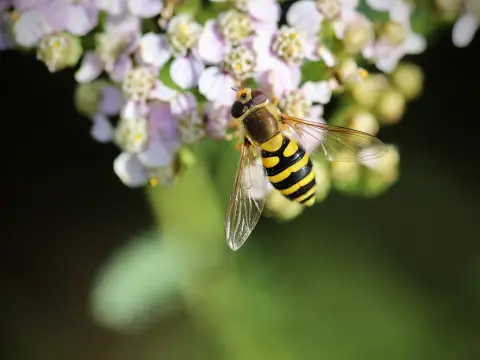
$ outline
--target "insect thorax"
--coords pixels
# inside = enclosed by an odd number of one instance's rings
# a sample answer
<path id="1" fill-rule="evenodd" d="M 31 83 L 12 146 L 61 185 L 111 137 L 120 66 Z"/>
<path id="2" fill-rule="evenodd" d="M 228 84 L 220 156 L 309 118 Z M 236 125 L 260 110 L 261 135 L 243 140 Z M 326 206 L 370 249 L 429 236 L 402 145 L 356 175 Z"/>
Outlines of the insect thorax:
<path id="1" fill-rule="evenodd" d="M 267 107 L 261 107 L 249 113 L 243 120 L 244 125 L 247 132 L 250 138 L 256 143 L 261 144 L 270 139 L 274 136 L 279 133 L 279 127 L 278 122 L 275 116 L 269 111 Z"/>

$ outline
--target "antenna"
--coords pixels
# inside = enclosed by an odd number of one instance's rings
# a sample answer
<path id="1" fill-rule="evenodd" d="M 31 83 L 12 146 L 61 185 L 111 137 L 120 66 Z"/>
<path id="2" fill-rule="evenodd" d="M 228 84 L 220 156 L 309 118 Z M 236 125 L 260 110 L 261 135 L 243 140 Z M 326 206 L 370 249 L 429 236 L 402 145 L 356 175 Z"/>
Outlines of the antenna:
<path id="1" fill-rule="evenodd" d="M 238 92 L 238 90 L 236 88 L 232 87 L 231 88 L 232 90 L 236 92 Z"/>

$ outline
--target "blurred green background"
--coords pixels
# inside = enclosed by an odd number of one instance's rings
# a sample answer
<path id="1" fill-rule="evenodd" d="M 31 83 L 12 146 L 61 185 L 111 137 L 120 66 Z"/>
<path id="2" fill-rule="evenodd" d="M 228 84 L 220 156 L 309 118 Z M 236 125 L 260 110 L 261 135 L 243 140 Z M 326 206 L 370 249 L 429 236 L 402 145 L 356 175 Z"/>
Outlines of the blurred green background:
<path id="1" fill-rule="evenodd" d="M 410 59 L 424 67 L 426 80 L 423 98 L 411 104 L 402 122 L 379 133 L 383 141 L 397 144 L 401 155 L 400 180 L 386 194 L 374 199 L 353 198 L 332 191 L 327 199 L 291 222 L 281 224 L 263 217 L 251 238 L 239 252 L 230 252 L 223 241 L 223 219 L 235 167 L 231 162 L 237 154 L 231 145 L 210 142 L 198 149 L 202 166 L 193 166 L 173 189 L 131 190 L 122 185 L 113 172 L 111 164 L 118 151 L 114 146 L 97 144 L 89 137 L 89 121 L 76 113 L 72 102 L 74 86 L 71 70 L 52 75 L 32 56 L 10 53 L 0 54 L 3 149 L 1 297 L 4 359 L 26 359 L 179 360 L 188 359 L 231 360 L 258 359 L 401 360 L 473 360 L 480 359 L 480 277 L 478 136 L 475 130 L 479 116 L 479 37 L 466 50 L 452 48 L 450 29 L 440 35 L 424 55 Z"/>

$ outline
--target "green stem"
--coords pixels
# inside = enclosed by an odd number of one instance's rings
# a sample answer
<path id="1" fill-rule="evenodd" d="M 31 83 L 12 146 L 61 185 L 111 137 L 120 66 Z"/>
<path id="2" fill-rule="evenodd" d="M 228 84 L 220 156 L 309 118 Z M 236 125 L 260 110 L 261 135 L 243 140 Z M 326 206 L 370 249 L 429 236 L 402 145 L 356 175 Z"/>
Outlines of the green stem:
<path id="1" fill-rule="evenodd" d="M 289 344 L 275 343 L 283 336 L 273 336 L 277 331 L 276 319 L 281 315 L 271 310 L 271 295 L 260 289 L 252 289 L 252 279 L 237 271 L 237 259 L 241 257 L 241 253 L 230 251 L 224 241 L 224 207 L 216 192 L 216 185 L 210 178 L 205 160 L 201 157 L 192 167 L 187 170 L 175 186 L 149 189 L 147 193 L 153 212 L 161 227 L 164 241 L 168 244 L 181 249 L 190 268 L 190 274 L 180 285 L 180 291 L 188 309 L 199 326 L 208 332 L 225 358 L 243 360 L 258 358 L 266 358 L 267 353 L 276 355 L 270 358 L 290 360 L 295 358 L 288 349 Z M 251 313 L 252 306 L 269 316 L 259 322 Z"/>

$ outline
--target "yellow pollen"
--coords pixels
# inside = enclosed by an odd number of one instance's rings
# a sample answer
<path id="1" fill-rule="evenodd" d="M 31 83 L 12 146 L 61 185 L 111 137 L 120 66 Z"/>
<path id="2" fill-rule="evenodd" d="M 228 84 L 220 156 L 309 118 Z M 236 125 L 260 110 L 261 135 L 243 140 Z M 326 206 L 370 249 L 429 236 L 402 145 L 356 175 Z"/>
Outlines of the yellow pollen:
<path id="1" fill-rule="evenodd" d="M 158 179 L 155 177 L 153 177 L 149 179 L 149 184 L 152 188 L 157 186 L 158 184 Z"/>
<path id="2" fill-rule="evenodd" d="M 137 133 L 134 137 L 135 141 L 139 142 L 142 141 L 143 137 L 142 134 Z"/>
<path id="3" fill-rule="evenodd" d="M 235 67 L 236 70 L 240 71 L 242 68 L 240 64 L 236 64 Z"/>
<path id="4" fill-rule="evenodd" d="M 368 77 L 369 75 L 368 71 L 366 69 L 360 68 L 358 70 L 359 75 L 364 79 Z"/>
<path id="5" fill-rule="evenodd" d="M 296 33 L 292 33 L 291 35 L 290 33 L 290 39 L 292 39 L 292 40 L 297 38 L 297 34 Z"/>
<path id="6" fill-rule="evenodd" d="M 179 29 L 182 34 L 186 34 L 188 30 L 188 26 L 184 23 L 183 22 L 180 26 L 179 24 Z"/>
<path id="7" fill-rule="evenodd" d="M 14 22 L 18 20 L 20 16 L 20 14 L 16 11 L 12 11 L 11 14 L 11 18 L 13 22 L 14 20 Z"/>
<path id="8" fill-rule="evenodd" d="M 60 41 L 56 40 L 58 41 L 53 42 L 52 44 L 52 48 L 55 49 L 59 48 L 60 46 Z"/>

